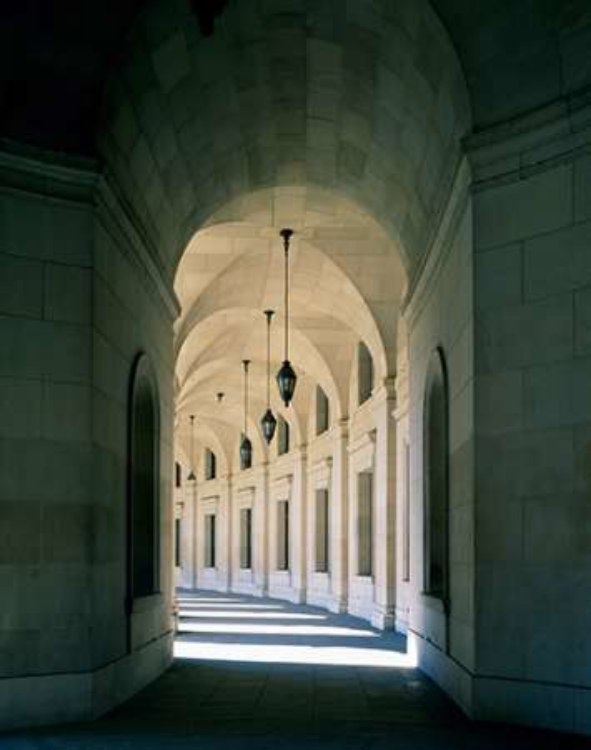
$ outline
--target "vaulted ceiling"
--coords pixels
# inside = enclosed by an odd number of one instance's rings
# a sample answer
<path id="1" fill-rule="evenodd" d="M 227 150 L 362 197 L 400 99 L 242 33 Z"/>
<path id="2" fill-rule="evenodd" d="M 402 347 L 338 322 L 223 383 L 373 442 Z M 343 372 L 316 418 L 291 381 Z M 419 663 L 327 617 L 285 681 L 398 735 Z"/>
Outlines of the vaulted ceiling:
<path id="1" fill-rule="evenodd" d="M 122 56 L 126 37 L 147 0 L 106 0 L 75 3 L 64 0 L 4 0 L 0 5 L 0 136 L 35 145 L 92 157 L 97 155 L 95 134 L 105 83 Z M 578 90 L 591 80 L 591 65 L 587 51 L 591 45 L 591 7 L 588 0 L 430 0 L 449 34 L 461 60 L 471 95 L 475 128 L 481 128 Z M 193 0 L 206 16 L 210 7 L 215 11 L 220 0 Z"/>

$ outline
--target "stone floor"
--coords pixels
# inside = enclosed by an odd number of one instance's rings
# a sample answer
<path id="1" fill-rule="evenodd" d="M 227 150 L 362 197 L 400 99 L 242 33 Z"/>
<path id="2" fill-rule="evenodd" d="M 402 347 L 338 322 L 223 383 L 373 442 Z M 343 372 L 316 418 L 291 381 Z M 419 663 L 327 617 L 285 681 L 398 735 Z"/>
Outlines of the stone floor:
<path id="1" fill-rule="evenodd" d="M 283 602 L 207 592 L 180 592 L 181 615 L 174 667 L 120 708 L 91 724 L 62 726 L 5 735 L 0 739 L 0 747 L 12 750 L 178 750 L 186 748 L 215 748 L 221 750 L 287 750 L 291 748 L 350 750 L 460 749 L 546 750 L 590 747 L 586 740 L 508 727 L 470 723 L 431 681 L 413 667 L 401 635 L 380 633 L 354 617 L 332 615 L 317 608 L 290 605 Z"/>

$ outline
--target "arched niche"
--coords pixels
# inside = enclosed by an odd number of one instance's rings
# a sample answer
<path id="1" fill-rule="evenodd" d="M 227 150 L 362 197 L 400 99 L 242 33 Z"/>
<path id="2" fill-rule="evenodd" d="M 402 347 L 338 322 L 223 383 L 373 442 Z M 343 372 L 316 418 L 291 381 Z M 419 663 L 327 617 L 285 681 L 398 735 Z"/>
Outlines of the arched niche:
<path id="1" fill-rule="evenodd" d="M 424 397 L 423 426 L 424 525 L 424 592 L 447 602 L 449 598 L 449 403 L 447 374 L 443 350 L 438 346 L 431 354 L 427 373 Z"/>
<path id="2" fill-rule="evenodd" d="M 160 455 L 160 410 L 156 379 L 148 355 L 141 353 L 137 358 L 131 373 L 129 411 L 129 485 L 128 508 L 128 591 L 130 600 L 152 595 L 160 590 L 159 537 L 160 511 L 159 507 L 160 499 L 159 493 L 160 477 L 159 463 Z"/>

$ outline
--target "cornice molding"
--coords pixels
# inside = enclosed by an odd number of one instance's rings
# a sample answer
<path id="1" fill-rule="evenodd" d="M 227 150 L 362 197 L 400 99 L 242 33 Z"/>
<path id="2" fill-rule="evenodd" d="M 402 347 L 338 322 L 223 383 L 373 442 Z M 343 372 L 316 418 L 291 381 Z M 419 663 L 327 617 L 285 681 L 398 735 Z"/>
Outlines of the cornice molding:
<path id="1" fill-rule="evenodd" d="M 99 174 L 97 161 L 79 158 L 44 150 L 7 139 L 0 139 L 0 186 L 5 189 L 24 192 L 46 198 L 62 199 L 71 202 L 92 203 Z"/>
<path id="2" fill-rule="evenodd" d="M 469 136 L 464 141 L 464 147 L 472 168 L 474 180 L 473 190 L 477 192 L 501 184 L 506 184 L 525 178 L 556 165 L 570 161 L 579 153 L 591 153 L 591 89 L 587 88 L 566 97 L 561 98 L 529 112 Z"/>

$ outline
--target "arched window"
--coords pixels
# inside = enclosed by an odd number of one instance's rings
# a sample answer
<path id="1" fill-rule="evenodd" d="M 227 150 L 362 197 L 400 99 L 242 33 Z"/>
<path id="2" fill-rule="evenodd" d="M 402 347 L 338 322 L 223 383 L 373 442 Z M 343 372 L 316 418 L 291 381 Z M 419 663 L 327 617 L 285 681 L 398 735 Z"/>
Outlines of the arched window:
<path id="1" fill-rule="evenodd" d="M 362 341 L 358 346 L 358 404 L 361 405 L 371 397 L 374 384 L 374 375 L 373 360 L 370 351 Z"/>
<path id="2" fill-rule="evenodd" d="M 278 422 L 277 426 L 278 436 L 278 455 L 282 455 L 288 453 L 290 449 L 290 428 L 288 422 L 280 415 L 278 415 Z"/>
<path id="3" fill-rule="evenodd" d="M 212 480 L 216 478 L 217 469 L 216 464 L 216 455 L 209 449 L 205 449 L 205 480 Z"/>
<path id="4" fill-rule="evenodd" d="M 130 404 L 130 456 L 128 537 L 129 553 L 129 586 L 131 599 L 153 594 L 159 590 L 159 409 L 156 381 L 147 356 L 142 354 L 136 361 L 132 374 Z"/>
<path id="5" fill-rule="evenodd" d="M 330 419 L 329 400 L 324 391 L 320 386 L 316 386 L 316 435 L 319 435 L 325 432 L 329 429 Z"/>
<path id="6" fill-rule="evenodd" d="M 449 512 L 448 489 L 448 402 L 447 379 L 444 356 L 441 349 L 437 348 L 431 355 L 427 376 L 425 392 L 423 422 L 424 527 L 424 592 L 446 601 L 449 591 Z"/>
<path id="7" fill-rule="evenodd" d="M 182 471 L 181 466 L 179 462 L 175 462 L 175 487 L 179 489 L 182 485 Z"/>

